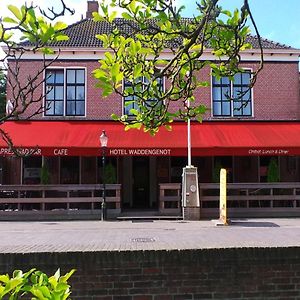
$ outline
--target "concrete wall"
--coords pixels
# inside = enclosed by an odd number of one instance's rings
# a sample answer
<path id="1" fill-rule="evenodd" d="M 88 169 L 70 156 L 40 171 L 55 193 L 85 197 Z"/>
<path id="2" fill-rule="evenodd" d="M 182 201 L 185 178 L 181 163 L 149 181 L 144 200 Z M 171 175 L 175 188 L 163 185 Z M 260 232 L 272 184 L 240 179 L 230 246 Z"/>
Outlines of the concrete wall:
<path id="1" fill-rule="evenodd" d="M 76 267 L 77 271 L 71 278 L 73 300 L 164 300 L 197 299 L 300 299 L 300 248 L 241 248 L 239 249 L 220 249 L 169 251 L 141 251 L 56 253 L 16 254 L 0 254 L 0 273 L 12 272 L 12 270 L 20 268 L 26 270 L 36 266 L 51 275 L 60 266 L 62 273 Z"/>

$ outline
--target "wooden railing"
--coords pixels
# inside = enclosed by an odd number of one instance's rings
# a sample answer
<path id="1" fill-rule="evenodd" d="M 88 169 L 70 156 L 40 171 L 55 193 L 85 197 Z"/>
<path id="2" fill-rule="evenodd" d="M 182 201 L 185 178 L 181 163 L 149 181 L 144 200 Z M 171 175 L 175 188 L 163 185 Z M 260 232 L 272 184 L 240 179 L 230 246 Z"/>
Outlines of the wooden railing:
<path id="1" fill-rule="evenodd" d="M 288 183 L 231 183 L 227 184 L 227 204 L 229 217 L 277 217 L 300 216 L 300 183 L 286 182 Z M 199 183 L 200 207 L 200 212 L 201 218 L 217 218 L 219 211 L 219 184 L 211 183 Z M 181 209 L 181 184 L 177 183 L 167 183 L 159 185 L 160 190 L 159 205 L 160 213 L 168 214 L 169 213 L 180 213 Z"/>
<path id="2" fill-rule="evenodd" d="M 81 185 L 0 185 L 0 220 L 5 218 L 10 215 L 34 215 L 42 219 L 44 215 L 67 215 L 70 219 L 77 214 L 89 218 L 93 216 L 100 216 L 103 186 L 99 184 L 85 184 Z M 300 216 L 300 183 L 228 183 L 227 188 L 228 212 L 230 217 L 267 217 Z M 159 185 L 160 192 L 159 197 L 159 212 L 162 214 L 174 214 L 179 215 L 181 212 L 181 183 L 165 183 Z M 200 205 L 200 210 L 201 218 L 217 217 L 219 209 L 219 184 L 207 183 L 199 183 Z M 121 211 L 121 184 L 106 184 L 106 200 L 108 217 L 114 217 L 119 215 Z"/>
<path id="3" fill-rule="evenodd" d="M 289 183 L 229 183 L 227 186 L 227 202 L 229 217 L 264 217 L 300 216 L 300 183 Z M 200 191 L 201 217 L 216 217 L 218 213 L 219 201 L 219 184 L 207 183 L 199 183 Z"/>
<path id="4" fill-rule="evenodd" d="M 0 217 L 9 215 L 24 213 L 29 215 L 36 214 L 41 216 L 47 214 L 64 215 L 79 214 L 88 216 L 99 215 L 101 204 L 103 200 L 102 195 L 103 186 L 99 184 L 87 184 L 79 185 L 72 185 L 0 185 Z M 120 213 L 121 203 L 121 184 L 106 184 L 106 204 L 108 216 L 113 216 Z"/>
<path id="5" fill-rule="evenodd" d="M 165 183 L 163 184 L 159 184 L 160 195 L 159 196 L 159 212 L 162 214 L 177 214 L 177 215 L 181 213 L 181 184 L 179 183 Z"/>

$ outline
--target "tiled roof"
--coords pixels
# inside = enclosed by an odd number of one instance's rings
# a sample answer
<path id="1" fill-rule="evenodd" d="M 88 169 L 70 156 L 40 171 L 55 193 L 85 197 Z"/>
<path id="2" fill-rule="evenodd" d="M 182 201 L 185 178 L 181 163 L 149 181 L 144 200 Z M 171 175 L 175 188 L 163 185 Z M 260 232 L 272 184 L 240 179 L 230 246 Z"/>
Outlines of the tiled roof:
<path id="1" fill-rule="evenodd" d="M 87 48 L 91 47 L 94 48 L 102 46 L 102 42 L 95 37 L 96 33 L 97 34 L 111 33 L 112 27 L 109 23 L 105 22 L 95 22 L 91 19 L 84 19 L 71 25 L 63 31 L 69 36 L 69 40 L 55 43 L 50 46 L 57 47 L 78 47 Z M 293 49 L 292 47 L 272 41 L 262 38 L 261 42 L 264 49 Z M 122 28 L 126 33 L 130 33 L 131 27 L 136 25 L 134 23 L 127 20 L 124 23 L 124 19 L 118 18 L 115 21 L 119 27 L 122 26 Z M 258 38 L 255 36 L 248 36 L 247 42 L 251 43 L 254 50 L 259 48 Z M 189 19 L 187 18 L 182 21 L 189 21 Z"/>

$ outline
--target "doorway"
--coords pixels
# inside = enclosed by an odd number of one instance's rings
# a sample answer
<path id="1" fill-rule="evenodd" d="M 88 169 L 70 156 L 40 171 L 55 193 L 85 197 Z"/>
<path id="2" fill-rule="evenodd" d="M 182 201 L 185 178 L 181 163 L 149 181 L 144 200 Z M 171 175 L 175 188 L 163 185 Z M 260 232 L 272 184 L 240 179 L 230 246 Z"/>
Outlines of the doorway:
<path id="1" fill-rule="evenodd" d="M 132 208 L 150 208 L 150 189 L 149 162 L 149 157 L 133 157 L 132 166 L 132 171 L 133 183 Z"/>

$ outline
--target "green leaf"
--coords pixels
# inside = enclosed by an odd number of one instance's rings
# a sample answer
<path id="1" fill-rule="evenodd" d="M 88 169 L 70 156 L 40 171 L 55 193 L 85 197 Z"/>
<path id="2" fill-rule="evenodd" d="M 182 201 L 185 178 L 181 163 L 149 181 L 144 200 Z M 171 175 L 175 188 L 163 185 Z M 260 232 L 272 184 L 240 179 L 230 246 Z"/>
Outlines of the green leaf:
<path id="1" fill-rule="evenodd" d="M 165 127 L 167 131 L 172 131 L 172 126 L 168 124 L 163 126 Z"/>
<path id="2" fill-rule="evenodd" d="M 123 72 L 119 72 L 117 75 L 116 80 L 116 82 L 121 82 L 124 78 L 124 73 Z"/>
<path id="3" fill-rule="evenodd" d="M 113 11 L 109 16 L 108 22 L 109 21 L 111 23 L 112 23 L 114 19 L 115 19 L 117 15 L 117 11 Z"/>
<path id="4" fill-rule="evenodd" d="M 6 291 L 10 291 L 14 289 L 16 287 L 22 283 L 22 279 L 20 278 L 13 278 L 8 282 L 7 283 L 5 289 Z"/>
<path id="5" fill-rule="evenodd" d="M 136 10 L 136 1 L 135 0 L 131 0 L 128 6 L 132 12 L 135 12 Z"/>
<path id="6" fill-rule="evenodd" d="M 47 298 L 50 298 L 51 300 L 51 294 L 49 288 L 46 286 L 42 286 L 40 287 L 39 288 L 39 289 L 43 295 L 44 296 Z"/>
<path id="7" fill-rule="evenodd" d="M 158 18 L 159 20 L 160 18 L 160 21 L 164 22 L 168 20 L 168 18 L 167 14 L 163 11 L 161 11 L 160 13 L 159 11 Z"/>
<path id="8" fill-rule="evenodd" d="M 232 13 L 230 11 L 226 10 L 222 10 L 222 12 L 223 14 L 229 16 L 227 17 L 232 17 Z"/>
<path id="9" fill-rule="evenodd" d="M 137 64 L 134 66 L 133 75 L 134 78 L 139 78 L 141 75 L 142 69 L 143 67 L 141 63 Z"/>
<path id="10" fill-rule="evenodd" d="M 102 96 L 105 97 L 109 96 L 110 95 L 113 93 L 113 89 L 110 85 L 104 84 L 102 86 Z"/>
<path id="11" fill-rule="evenodd" d="M 23 276 L 23 272 L 20 270 L 15 270 L 13 273 L 13 278 L 21 278 Z"/>
<path id="12" fill-rule="evenodd" d="M 8 17 L 4 17 L 3 20 L 3 22 L 11 23 L 16 24 L 18 24 L 18 22 L 12 18 Z"/>
<path id="13" fill-rule="evenodd" d="M 17 19 L 21 21 L 23 18 L 23 16 L 21 12 L 18 8 L 19 7 L 17 7 L 13 5 L 8 5 L 8 9 L 14 14 Z"/>
<path id="14" fill-rule="evenodd" d="M 40 287 L 33 287 L 30 291 L 32 294 L 40 300 L 47 300 L 46 296 L 45 298 L 44 296 L 40 289 L 38 288 Z"/>
<path id="15" fill-rule="evenodd" d="M 111 118 L 115 121 L 119 121 L 119 117 L 115 114 L 111 114 Z"/>
<path id="16" fill-rule="evenodd" d="M 207 81 L 200 81 L 202 82 L 197 82 L 197 87 L 206 87 L 210 86 L 210 83 Z"/>
<path id="17" fill-rule="evenodd" d="M 112 80 L 115 84 L 117 81 L 117 75 L 118 75 L 120 71 L 120 67 L 119 63 L 114 63 L 111 68 L 111 72 Z"/>
<path id="18" fill-rule="evenodd" d="M 134 99 L 133 101 L 126 101 L 125 106 L 126 107 L 135 103 Z"/>
<path id="19" fill-rule="evenodd" d="M 69 37 L 66 35 L 61 34 L 61 35 L 56 36 L 55 39 L 57 41 L 65 41 L 69 40 Z"/>
<path id="20" fill-rule="evenodd" d="M 113 62 L 113 57 L 111 53 L 109 52 L 105 52 L 105 56 L 108 62 L 111 63 Z"/>
<path id="21" fill-rule="evenodd" d="M 60 282 L 64 282 L 66 283 L 69 278 L 74 274 L 75 271 L 76 273 L 76 269 L 72 269 L 71 271 L 67 273 L 59 279 Z"/>
<path id="22" fill-rule="evenodd" d="M 137 123 L 130 124 L 125 126 L 125 131 L 127 131 L 131 129 L 136 129 L 140 130 L 142 126 L 142 123 L 137 122 Z"/>
<path id="23" fill-rule="evenodd" d="M 62 22 L 56 22 L 54 25 L 54 29 L 55 31 L 59 31 L 64 29 L 67 28 L 67 24 Z"/>
<path id="24" fill-rule="evenodd" d="M 9 276 L 7 275 L 0 275 L 0 282 L 7 283 L 9 280 Z"/>
<path id="25" fill-rule="evenodd" d="M 93 21 L 97 22 L 104 21 L 105 21 L 105 18 L 97 12 L 93 12 L 92 14 L 93 18 Z"/>
<path id="26" fill-rule="evenodd" d="M 139 113 L 139 111 L 133 108 L 131 109 L 130 110 L 130 114 L 133 115 L 138 115 Z"/>
<path id="27" fill-rule="evenodd" d="M 236 25 L 237 24 L 239 20 L 239 14 L 240 16 L 239 11 L 238 9 L 235 9 L 234 12 L 232 20 L 233 20 L 233 25 Z"/>

